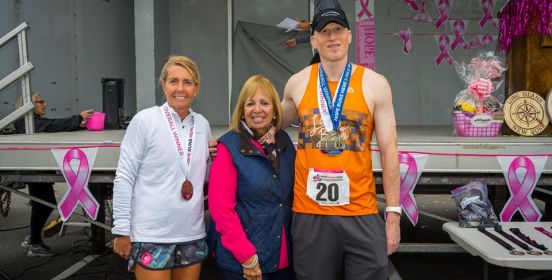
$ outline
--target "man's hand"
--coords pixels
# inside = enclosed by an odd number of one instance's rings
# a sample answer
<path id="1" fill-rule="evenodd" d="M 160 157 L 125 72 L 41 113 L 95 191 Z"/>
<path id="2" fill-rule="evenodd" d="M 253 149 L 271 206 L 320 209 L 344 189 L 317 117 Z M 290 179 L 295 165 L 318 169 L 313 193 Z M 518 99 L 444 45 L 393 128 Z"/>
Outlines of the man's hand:
<path id="1" fill-rule="evenodd" d="M 211 159 L 214 159 L 217 155 L 217 139 L 209 139 L 208 143 L 209 151 L 209 152 Z"/>
<path id="2" fill-rule="evenodd" d="M 301 20 L 298 24 L 298 27 L 305 31 L 309 31 L 310 29 L 310 24 L 309 22 L 305 20 Z"/>
<path id="3" fill-rule="evenodd" d="M 113 249 L 114 253 L 120 256 L 126 260 L 128 260 L 130 256 L 131 250 L 131 241 L 129 236 L 120 236 L 113 239 Z"/>
<path id="4" fill-rule="evenodd" d="M 297 42 L 295 38 L 294 38 L 287 40 L 285 43 L 285 47 L 287 48 L 291 48 L 296 46 Z"/>
<path id="5" fill-rule="evenodd" d="M 401 217 L 398 213 L 394 212 L 387 212 L 386 214 L 387 216 L 385 225 L 387 242 L 387 251 L 388 255 L 392 254 L 398 249 L 400 242 L 400 217 Z"/>

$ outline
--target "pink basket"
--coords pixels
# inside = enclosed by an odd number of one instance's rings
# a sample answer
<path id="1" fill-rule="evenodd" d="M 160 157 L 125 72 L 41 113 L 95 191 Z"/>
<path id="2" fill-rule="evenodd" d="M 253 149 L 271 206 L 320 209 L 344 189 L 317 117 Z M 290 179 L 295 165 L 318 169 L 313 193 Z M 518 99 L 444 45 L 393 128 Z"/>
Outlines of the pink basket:
<path id="1" fill-rule="evenodd" d="M 481 137 L 497 137 L 501 128 L 502 121 L 497 121 L 495 120 L 491 121 L 490 125 L 483 127 L 476 127 L 472 125 L 471 117 L 465 115 L 461 112 L 454 111 L 453 114 L 453 119 L 455 126 L 455 132 L 456 136 Z"/>
<path id="2" fill-rule="evenodd" d="M 105 115 L 107 114 L 100 112 L 94 112 L 87 120 L 86 125 L 88 130 L 93 131 L 100 131 L 104 129 Z"/>

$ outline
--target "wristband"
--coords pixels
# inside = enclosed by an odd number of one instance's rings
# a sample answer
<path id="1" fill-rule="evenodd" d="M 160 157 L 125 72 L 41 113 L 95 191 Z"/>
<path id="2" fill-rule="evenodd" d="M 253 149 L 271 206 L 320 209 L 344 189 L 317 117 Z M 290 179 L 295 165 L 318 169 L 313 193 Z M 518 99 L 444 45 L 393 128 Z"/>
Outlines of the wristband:
<path id="1" fill-rule="evenodd" d="M 389 206 L 385 208 L 385 212 L 387 213 L 388 212 L 394 212 L 400 214 L 398 215 L 402 215 L 402 208 L 399 206 Z"/>

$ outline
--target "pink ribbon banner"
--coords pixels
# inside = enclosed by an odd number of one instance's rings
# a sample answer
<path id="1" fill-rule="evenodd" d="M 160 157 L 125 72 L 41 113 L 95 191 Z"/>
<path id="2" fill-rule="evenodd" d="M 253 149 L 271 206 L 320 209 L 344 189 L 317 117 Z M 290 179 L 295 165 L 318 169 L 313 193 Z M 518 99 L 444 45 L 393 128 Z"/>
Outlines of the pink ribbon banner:
<path id="1" fill-rule="evenodd" d="M 63 221 L 67 221 L 76 208 L 79 203 L 91 219 L 96 220 L 99 209 L 99 204 L 90 192 L 88 188 L 88 182 L 98 148 L 89 148 L 87 149 L 75 148 L 61 150 L 53 149 L 51 150 L 60 168 L 68 185 L 68 189 L 61 200 L 58 205 L 59 212 Z"/>
<path id="2" fill-rule="evenodd" d="M 403 53 L 408 56 L 412 48 L 412 43 L 411 38 L 412 32 L 409 27 L 405 27 L 400 31 L 399 32 L 392 34 L 395 36 L 399 38 L 403 43 L 403 48 L 402 46 Z"/>
<path id="3" fill-rule="evenodd" d="M 421 0 L 418 4 L 418 9 L 416 12 L 416 14 L 413 19 L 417 21 L 430 22 L 432 21 L 432 19 L 427 10 L 427 5 L 425 0 Z"/>
<path id="4" fill-rule="evenodd" d="M 418 11 L 419 8 L 417 2 L 414 0 L 402 0 L 400 1 L 407 5 L 408 5 L 409 8 L 413 11 Z"/>
<path id="5" fill-rule="evenodd" d="M 400 203 L 406 215 L 413 225 L 417 224 L 419 218 L 417 205 L 413 194 L 417 181 L 422 173 L 429 156 L 421 154 L 399 153 L 400 175 Z"/>
<path id="6" fill-rule="evenodd" d="M 355 0 L 356 16 L 355 15 L 356 22 L 355 26 L 356 30 L 356 63 L 371 69 L 375 69 L 375 30 L 374 7 L 373 0 Z"/>
<path id="7" fill-rule="evenodd" d="M 452 8 L 453 0 L 435 0 L 435 2 L 437 9 L 439 13 L 439 16 L 435 23 L 435 28 L 438 29 L 445 25 L 448 19 L 450 12 Z"/>
<path id="8" fill-rule="evenodd" d="M 434 35 L 434 37 L 436 41 L 440 52 L 435 59 L 435 64 L 438 66 L 444 60 L 450 65 L 452 65 L 453 60 L 450 54 L 450 42 L 449 35 L 443 35 Z"/>
<path id="9" fill-rule="evenodd" d="M 453 20 L 449 21 L 454 34 L 454 39 L 452 43 L 451 44 L 451 50 L 455 50 L 458 45 L 459 45 L 465 50 L 469 48 L 469 46 L 464 37 L 466 30 L 467 27 L 469 23 L 469 20 L 464 20 L 456 19 L 458 20 Z"/>
<path id="10" fill-rule="evenodd" d="M 483 15 L 479 22 L 480 28 L 484 28 L 485 25 L 490 22 L 495 28 L 498 28 L 497 20 L 493 18 L 493 17 L 492 13 L 494 8 L 494 4 L 493 0 L 481 0 L 481 7 L 483 14 Z"/>
<path id="11" fill-rule="evenodd" d="M 505 222 L 509 222 L 516 211 L 519 211 L 526 221 L 536 222 L 541 220 L 542 215 L 535 204 L 531 196 L 534 189 L 544 167 L 547 157 L 527 157 L 523 156 L 513 157 L 499 157 L 497 159 L 505 177 L 511 195 L 500 214 L 501 221 Z"/>
<path id="12" fill-rule="evenodd" d="M 480 48 L 484 48 L 490 45 L 493 41 L 497 40 L 498 36 L 496 35 L 491 35 L 488 34 L 484 35 L 475 35 L 472 39 L 469 44 L 469 48 L 471 49 Z"/>

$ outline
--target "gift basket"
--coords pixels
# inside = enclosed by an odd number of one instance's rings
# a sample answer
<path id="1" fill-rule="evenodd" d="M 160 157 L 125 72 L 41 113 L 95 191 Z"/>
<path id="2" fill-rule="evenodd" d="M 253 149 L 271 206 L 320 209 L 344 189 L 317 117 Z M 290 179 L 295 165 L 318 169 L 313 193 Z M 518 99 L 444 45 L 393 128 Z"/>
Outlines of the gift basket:
<path id="1" fill-rule="evenodd" d="M 462 62 L 454 62 L 454 66 L 460 78 L 465 82 L 467 87 L 456 95 L 452 114 L 455 129 L 453 133 L 457 136 L 494 137 L 498 136 L 503 120 L 502 103 L 495 97 L 491 94 L 503 83 L 503 74 L 506 69 L 502 60 L 491 51 L 481 53 L 472 59 L 469 64 Z"/>

